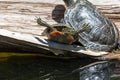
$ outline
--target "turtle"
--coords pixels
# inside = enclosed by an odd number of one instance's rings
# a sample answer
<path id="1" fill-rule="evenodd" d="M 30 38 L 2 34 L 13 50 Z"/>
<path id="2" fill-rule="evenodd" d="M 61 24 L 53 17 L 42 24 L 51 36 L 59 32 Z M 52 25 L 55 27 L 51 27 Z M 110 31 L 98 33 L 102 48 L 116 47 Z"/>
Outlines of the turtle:
<path id="1" fill-rule="evenodd" d="M 37 22 L 39 25 L 47 27 L 47 28 L 43 33 L 49 38 L 47 39 L 52 41 L 61 43 L 66 44 L 71 44 L 77 41 L 78 37 L 78 33 L 80 33 L 84 32 L 84 31 L 89 29 L 89 25 L 87 24 L 81 25 L 84 27 L 78 31 L 76 29 L 76 31 L 72 28 L 65 25 L 66 24 L 62 24 L 60 23 L 51 25 L 44 21 L 39 17 L 40 18 L 36 18 Z"/>
<path id="2" fill-rule="evenodd" d="M 78 0 L 75 2 L 72 0 L 63 0 L 67 6 L 67 8 L 64 14 L 64 19 L 63 17 L 62 23 L 67 25 L 67 26 L 72 28 L 76 31 L 77 30 L 79 30 L 84 27 L 80 25 L 87 24 L 89 24 L 90 27 L 89 30 L 87 30 L 77 35 L 80 36 L 78 37 L 78 41 L 87 49 L 101 51 L 112 51 L 117 48 L 118 48 L 119 33 L 118 29 L 115 24 L 114 24 L 112 20 L 108 19 L 101 11 L 97 9 L 95 5 L 94 5 L 90 2 L 86 0 Z M 120 43 L 119 46 L 120 48 Z"/>

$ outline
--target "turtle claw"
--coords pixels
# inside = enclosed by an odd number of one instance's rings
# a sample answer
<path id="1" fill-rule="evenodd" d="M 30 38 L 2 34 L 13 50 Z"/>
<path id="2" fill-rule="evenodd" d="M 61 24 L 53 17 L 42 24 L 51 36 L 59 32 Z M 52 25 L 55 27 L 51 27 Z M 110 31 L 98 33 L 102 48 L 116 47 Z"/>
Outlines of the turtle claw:
<path id="1" fill-rule="evenodd" d="M 89 24 L 83 24 L 83 28 L 76 33 L 81 33 L 89 29 L 90 29 L 90 28 Z"/>

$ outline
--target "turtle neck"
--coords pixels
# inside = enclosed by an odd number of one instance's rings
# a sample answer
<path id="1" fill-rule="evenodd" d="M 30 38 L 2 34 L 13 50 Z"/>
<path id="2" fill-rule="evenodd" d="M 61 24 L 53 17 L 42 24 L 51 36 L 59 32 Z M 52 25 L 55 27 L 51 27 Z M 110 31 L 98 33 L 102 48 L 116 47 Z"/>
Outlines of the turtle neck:
<path id="1" fill-rule="evenodd" d="M 68 8 L 70 6 L 73 4 L 74 4 L 74 0 L 63 0 Z"/>

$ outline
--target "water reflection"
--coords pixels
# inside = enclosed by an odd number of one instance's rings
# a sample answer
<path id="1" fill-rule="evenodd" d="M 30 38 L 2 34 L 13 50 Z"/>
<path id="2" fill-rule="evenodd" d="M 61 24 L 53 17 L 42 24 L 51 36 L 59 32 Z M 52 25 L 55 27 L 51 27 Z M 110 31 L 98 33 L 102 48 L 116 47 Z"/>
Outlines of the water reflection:
<path id="1" fill-rule="evenodd" d="M 110 76 L 115 66 L 115 63 L 112 61 L 99 61 L 91 59 L 73 59 L 67 60 L 55 59 L 51 59 L 39 57 L 12 57 L 7 60 L 1 61 L 0 62 L 0 79 L 3 80 L 110 80 Z"/>

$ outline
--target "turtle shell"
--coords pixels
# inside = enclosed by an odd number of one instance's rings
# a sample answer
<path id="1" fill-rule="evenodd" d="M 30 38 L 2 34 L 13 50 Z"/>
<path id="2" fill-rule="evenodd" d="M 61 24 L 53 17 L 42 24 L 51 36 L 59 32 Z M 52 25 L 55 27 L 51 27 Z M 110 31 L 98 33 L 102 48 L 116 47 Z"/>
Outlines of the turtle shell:
<path id="1" fill-rule="evenodd" d="M 117 47 L 119 35 L 118 30 L 112 21 L 107 18 L 97 9 L 96 8 L 94 5 L 86 0 L 77 0 L 77 2 L 69 7 L 68 8 L 65 13 L 64 16 L 64 23 L 69 26 L 75 29 L 75 30 L 79 30 L 82 29 L 82 25 L 85 24 L 89 24 L 90 28 L 89 30 L 84 31 L 84 32 L 79 34 L 79 42 L 87 48 L 95 50 L 107 51 L 111 51 Z"/>

